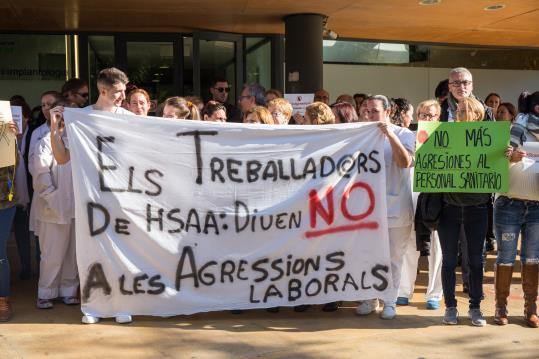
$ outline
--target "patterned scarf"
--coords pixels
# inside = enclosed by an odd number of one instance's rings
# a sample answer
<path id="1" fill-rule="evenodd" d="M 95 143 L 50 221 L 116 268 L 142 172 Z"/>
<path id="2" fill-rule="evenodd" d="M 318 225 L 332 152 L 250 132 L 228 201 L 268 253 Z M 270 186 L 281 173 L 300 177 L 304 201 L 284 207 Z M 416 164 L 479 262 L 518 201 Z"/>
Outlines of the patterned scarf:
<path id="1" fill-rule="evenodd" d="M 517 148 L 523 144 L 526 140 L 526 131 L 533 135 L 539 141 L 539 116 L 535 114 L 531 113 L 527 114 L 519 113 L 513 124 L 511 128 L 510 137 L 510 143 L 513 148 Z"/>

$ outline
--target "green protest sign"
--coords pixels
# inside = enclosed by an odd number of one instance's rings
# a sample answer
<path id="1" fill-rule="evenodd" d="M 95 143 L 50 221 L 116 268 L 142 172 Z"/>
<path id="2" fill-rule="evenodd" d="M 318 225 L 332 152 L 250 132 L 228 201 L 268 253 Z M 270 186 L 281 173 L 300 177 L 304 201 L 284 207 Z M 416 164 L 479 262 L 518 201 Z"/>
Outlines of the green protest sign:
<path id="1" fill-rule="evenodd" d="M 482 193 L 507 192 L 508 188 L 508 160 L 504 154 L 509 143 L 510 131 L 510 123 L 506 121 L 494 122 L 459 122 L 453 123 L 420 121 L 418 127 L 416 142 L 416 149 L 413 190 L 417 192 L 459 192 Z"/>

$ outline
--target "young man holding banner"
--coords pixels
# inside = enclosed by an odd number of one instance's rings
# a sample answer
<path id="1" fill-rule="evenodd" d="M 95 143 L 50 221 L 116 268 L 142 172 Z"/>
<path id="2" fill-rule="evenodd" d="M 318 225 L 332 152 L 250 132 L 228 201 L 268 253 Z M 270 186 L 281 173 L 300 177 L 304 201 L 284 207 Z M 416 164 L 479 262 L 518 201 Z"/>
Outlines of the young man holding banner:
<path id="1" fill-rule="evenodd" d="M 85 111 L 92 112 L 95 110 L 113 113 L 124 114 L 132 114 L 120 106 L 125 98 L 125 91 L 128 78 L 121 70 L 114 68 L 108 68 L 99 72 L 97 79 L 97 85 L 99 92 L 99 97 L 95 104 L 84 107 Z M 66 164 L 70 159 L 69 147 L 63 125 L 62 117 L 63 107 L 56 107 L 50 111 L 52 119 L 51 128 L 51 145 L 54 157 L 58 164 Z M 84 313 L 82 319 L 82 323 L 87 324 L 94 324 L 98 322 L 100 318 Z M 117 323 L 123 324 L 132 322 L 132 317 L 128 314 L 122 314 L 115 317 Z"/>
<path id="2" fill-rule="evenodd" d="M 410 235 L 413 218 L 413 208 L 410 169 L 415 151 L 415 136 L 411 131 L 405 128 L 396 126 L 390 123 L 390 116 L 391 108 L 388 98 L 382 95 L 376 95 L 366 99 L 366 110 L 369 121 L 379 122 L 379 127 L 386 138 L 384 145 L 384 155 L 386 171 L 386 194 L 392 281 L 393 282 L 392 293 L 393 300 L 385 302 L 381 315 L 381 319 L 393 319 L 396 315 L 396 302 L 400 280 L 402 264 L 407 242 Z M 360 302 L 356 310 L 358 315 L 367 315 L 378 308 L 378 300 L 374 299 Z"/>

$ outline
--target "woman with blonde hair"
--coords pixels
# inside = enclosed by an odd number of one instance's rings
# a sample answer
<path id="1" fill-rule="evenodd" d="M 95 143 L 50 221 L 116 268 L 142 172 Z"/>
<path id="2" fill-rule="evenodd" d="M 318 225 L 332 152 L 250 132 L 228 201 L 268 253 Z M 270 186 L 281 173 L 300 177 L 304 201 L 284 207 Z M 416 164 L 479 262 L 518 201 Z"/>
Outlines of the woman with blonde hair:
<path id="1" fill-rule="evenodd" d="M 439 217 L 438 232 L 442 249 L 442 282 L 446 309 L 443 320 L 444 324 L 454 325 L 458 323 L 458 313 L 455 293 L 456 277 L 455 270 L 457 266 L 459 241 L 461 225 L 463 226 L 466 240 L 467 256 L 469 267 L 469 309 L 468 314 L 473 326 L 486 326 L 486 321 L 481 313 L 480 306 L 483 295 L 483 250 L 488 227 L 488 205 L 491 195 L 487 193 L 469 193 L 449 192 L 443 194 L 443 206 Z M 461 98 L 458 103 L 456 111 L 456 122 L 476 122 L 485 120 L 485 110 L 481 102 L 470 96 Z"/>
<path id="2" fill-rule="evenodd" d="M 246 112 L 244 116 L 244 123 L 259 124 L 266 124 L 271 125 L 275 124 L 272 116 L 268 109 L 262 106 L 255 106 Z"/>
<path id="3" fill-rule="evenodd" d="M 293 109 L 289 101 L 283 98 L 276 98 L 268 102 L 268 108 L 276 124 L 288 124 L 292 115 Z"/>
<path id="4" fill-rule="evenodd" d="M 200 112 L 197 107 L 193 102 L 189 101 L 181 97 L 177 96 L 175 97 L 171 97 L 165 100 L 165 105 L 163 109 L 163 118 L 183 119 L 196 120 L 201 120 Z"/>
<path id="5" fill-rule="evenodd" d="M 457 122 L 471 122 L 482 121 L 485 116 L 485 110 L 481 102 L 471 97 L 465 97 L 458 102 L 457 109 Z"/>
<path id="6" fill-rule="evenodd" d="M 335 124 L 335 116 L 333 112 L 329 106 L 324 103 L 320 102 L 314 102 L 307 106 L 305 112 L 305 119 L 307 124 L 319 125 L 330 124 Z"/>
<path id="7" fill-rule="evenodd" d="M 418 104 L 416 111 L 416 116 L 418 121 L 439 121 L 440 116 L 441 112 L 441 107 L 438 101 L 434 99 L 430 99 L 432 100 L 427 100 L 422 102 Z"/>
<path id="8" fill-rule="evenodd" d="M 335 116 L 331 108 L 326 104 L 322 102 L 314 102 L 306 107 L 304 116 L 306 124 L 319 125 L 335 124 Z M 341 303 L 337 301 L 338 302 L 333 302 L 325 303 L 322 308 L 322 311 L 327 312 L 332 312 L 338 310 Z M 306 311 L 309 307 L 309 305 L 300 305 L 295 307 L 294 306 L 294 311 L 299 312 Z"/>

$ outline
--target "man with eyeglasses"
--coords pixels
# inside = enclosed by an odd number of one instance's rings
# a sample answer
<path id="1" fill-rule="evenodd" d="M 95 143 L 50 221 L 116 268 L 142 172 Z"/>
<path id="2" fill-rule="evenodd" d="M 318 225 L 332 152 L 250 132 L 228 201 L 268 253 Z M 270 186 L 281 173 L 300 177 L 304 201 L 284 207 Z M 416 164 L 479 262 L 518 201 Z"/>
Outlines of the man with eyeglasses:
<path id="1" fill-rule="evenodd" d="M 482 101 L 473 95 L 473 80 L 471 72 L 462 66 L 451 70 L 448 79 L 448 86 L 449 92 L 446 99 L 442 102 L 441 107 L 440 121 L 445 122 L 455 122 L 457 118 L 457 109 L 459 101 L 465 98 L 470 97 L 474 98 L 481 102 L 485 111 L 484 121 L 495 121 L 494 115 L 491 108 L 486 106 Z M 469 292 L 470 274 L 470 270 L 467 240 L 464 231 L 464 226 L 461 226 L 459 233 L 459 247 L 461 259 L 461 264 L 463 287 L 465 293 Z M 486 238 L 487 243 L 493 243 L 493 220 L 492 197 L 487 203 L 488 209 L 488 224 Z M 449 306 L 446 310 L 443 321 L 446 324 L 456 324 L 458 317 L 458 312 L 455 307 Z M 470 311 L 470 316 L 474 325 L 483 325 L 484 321 L 481 316 L 479 310 Z M 446 204 L 448 200 L 452 201 L 463 194 L 455 193 L 443 197 Z M 442 265 L 442 272 L 445 270 Z M 449 203 L 453 205 L 457 203 Z M 463 203 L 462 199 L 458 198 Z"/>
<path id="2" fill-rule="evenodd" d="M 241 111 L 235 106 L 227 102 L 230 90 L 229 82 L 224 78 L 216 77 L 212 82 L 209 89 L 212 97 L 209 101 L 215 101 L 220 103 L 224 105 L 226 109 L 227 117 L 227 122 L 242 122 Z"/>
<path id="3" fill-rule="evenodd" d="M 328 91 L 327 91 L 323 89 L 318 89 L 320 90 L 316 90 L 314 94 L 314 101 L 317 102 L 322 102 L 328 105 L 329 105 L 330 96 L 329 95 Z"/>
<path id="4" fill-rule="evenodd" d="M 472 97 L 477 99 L 473 94 L 473 81 L 471 72 L 467 69 L 462 67 L 458 67 L 451 70 L 449 74 L 449 93 L 446 99 L 441 104 L 442 109 L 440 117 L 440 121 L 445 122 L 452 122 L 456 121 L 457 115 L 457 105 L 460 100 L 467 97 Z M 493 111 L 482 102 L 485 109 L 485 120 L 490 121 L 494 120 Z"/>
<path id="5" fill-rule="evenodd" d="M 266 91 L 262 85 L 255 83 L 248 83 L 250 84 L 245 84 L 238 100 L 241 112 L 245 115 L 247 113 L 252 109 L 257 106 L 266 106 L 266 99 L 265 95 Z"/>
<path id="6" fill-rule="evenodd" d="M 88 104 L 89 92 L 88 86 L 87 82 L 81 79 L 77 78 L 72 78 L 66 81 L 62 87 L 61 92 L 65 99 L 70 102 L 76 104 L 79 108 L 83 108 Z"/>

